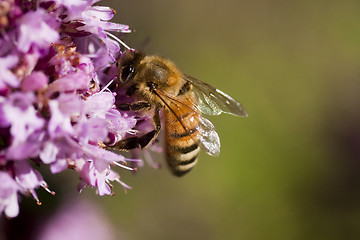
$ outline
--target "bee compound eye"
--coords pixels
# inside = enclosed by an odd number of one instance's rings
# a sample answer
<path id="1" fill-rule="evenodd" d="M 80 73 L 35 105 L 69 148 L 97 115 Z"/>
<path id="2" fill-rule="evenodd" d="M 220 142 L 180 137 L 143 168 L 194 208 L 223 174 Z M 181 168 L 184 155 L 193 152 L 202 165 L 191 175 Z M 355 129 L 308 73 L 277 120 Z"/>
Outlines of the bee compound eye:
<path id="1" fill-rule="evenodd" d="M 121 73 L 121 79 L 122 81 L 126 81 L 132 78 L 132 77 L 134 73 L 134 67 L 131 65 L 126 65 L 122 68 Z"/>

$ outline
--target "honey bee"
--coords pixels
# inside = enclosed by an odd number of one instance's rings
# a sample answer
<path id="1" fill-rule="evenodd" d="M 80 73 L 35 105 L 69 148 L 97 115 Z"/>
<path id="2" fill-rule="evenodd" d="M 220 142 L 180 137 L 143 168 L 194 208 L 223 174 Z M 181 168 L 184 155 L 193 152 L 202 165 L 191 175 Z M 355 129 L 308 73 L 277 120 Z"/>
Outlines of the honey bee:
<path id="1" fill-rule="evenodd" d="M 126 96 L 135 96 L 138 101 L 131 103 L 125 103 L 117 104 L 117 108 L 121 110 L 140 111 L 152 111 L 154 130 L 151 131 L 139 137 L 132 137 L 121 140 L 113 147 L 118 149 L 127 150 L 138 148 L 145 148 L 157 137 L 161 129 L 161 123 L 159 113 L 162 109 L 164 113 L 164 119 L 166 150 L 166 156 L 169 167 L 173 174 L 177 176 L 181 176 L 190 171 L 195 165 L 197 161 L 200 149 L 213 156 L 218 156 L 220 152 L 220 140 L 213 124 L 201 114 L 218 115 L 223 112 L 242 117 L 246 117 L 247 113 L 244 107 L 235 100 L 223 92 L 203 82 L 182 73 L 171 61 L 158 56 L 146 55 L 133 50 L 126 50 L 117 62 L 118 85 L 126 91 Z"/>

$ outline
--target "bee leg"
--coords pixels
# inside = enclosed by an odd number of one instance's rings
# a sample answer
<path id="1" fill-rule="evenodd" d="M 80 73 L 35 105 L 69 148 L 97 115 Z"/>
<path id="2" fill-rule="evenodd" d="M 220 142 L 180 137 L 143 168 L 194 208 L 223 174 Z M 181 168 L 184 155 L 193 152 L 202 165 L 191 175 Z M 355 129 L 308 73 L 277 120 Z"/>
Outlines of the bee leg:
<path id="1" fill-rule="evenodd" d="M 153 120 L 154 126 L 155 124 L 155 128 L 153 131 L 149 132 L 144 135 L 140 137 L 130 137 L 122 140 L 118 142 L 113 146 L 110 148 L 113 148 L 123 150 L 129 150 L 137 148 L 143 148 L 147 146 L 156 138 L 160 131 L 161 127 L 160 121 L 159 112 L 157 109 L 154 113 Z"/>
<path id="2" fill-rule="evenodd" d="M 154 126 L 155 124 L 155 129 L 152 131 L 144 135 L 139 138 L 139 143 L 142 149 L 143 148 L 144 148 L 150 144 L 158 135 L 161 129 L 160 117 L 159 116 L 159 111 L 156 109 L 154 113 L 153 120 Z"/>
<path id="3" fill-rule="evenodd" d="M 128 150 L 134 149 L 139 147 L 139 137 L 130 137 L 125 139 L 124 139 L 116 143 L 114 146 L 108 148 L 111 149 Z"/>
<path id="4" fill-rule="evenodd" d="M 138 101 L 140 102 L 130 103 L 126 103 L 116 104 L 117 109 L 125 111 L 134 111 L 145 110 L 149 110 L 151 107 L 150 103 L 143 101 Z"/>
<path id="5" fill-rule="evenodd" d="M 118 142 L 113 146 L 112 147 L 108 147 L 109 150 L 113 149 L 124 150 L 129 150 L 133 149 L 138 148 L 141 146 L 139 139 L 141 139 L 138 137 L 129 137 Z M 138 101 L 140 102 L 130 103 L 124 103 L 116 104 L 117 109 L 125 111 L 133 111 L 146 110 L 151 108 L 151 106 L 148 102 L 142 101 Z"/>

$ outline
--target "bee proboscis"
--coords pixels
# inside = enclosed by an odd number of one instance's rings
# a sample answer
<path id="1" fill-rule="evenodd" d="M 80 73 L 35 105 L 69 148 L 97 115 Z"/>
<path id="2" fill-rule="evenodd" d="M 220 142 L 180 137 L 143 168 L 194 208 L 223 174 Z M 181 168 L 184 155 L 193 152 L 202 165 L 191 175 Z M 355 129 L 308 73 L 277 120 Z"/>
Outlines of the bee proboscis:
<path id="1" fill-rule="evenodd" d="M 242 117 L 246 117 L 247 113 L 244 107 L 238 102 L 223 92 L 215 88 L 208 84 L 184 74 L 169 60 L 158 56 L 144 55 L 136 51 L 130 50 L 126 50 L 117 63 L 118 79 L 118 83 L 122 88 L 127 89 L 126 95 L 131 96 L 135 96 L 138 101 L 133 103 L 125 103 L 117 104 L 117 107 L 122 110 L 143 111 L 152 111 L 153 117 L 154 130 L 147 133 L 139 137 L 136 136 L 124 139 L 115 144 L 114 148 L 129 150 L 135 148 L 144 148 L 150 144 L 158 135 L 162 126 L 159 115 L 159 111 L 164 110 L 164 121 L 167 162 L 173 174 L 177 176 L 182 176 L 193 168 L 197 161 L 200 149 L 213 156 L 219 155 L 220 151 L 220 140 L 213 124 L 201 114 L 218 115 L 223 112 Z"/>

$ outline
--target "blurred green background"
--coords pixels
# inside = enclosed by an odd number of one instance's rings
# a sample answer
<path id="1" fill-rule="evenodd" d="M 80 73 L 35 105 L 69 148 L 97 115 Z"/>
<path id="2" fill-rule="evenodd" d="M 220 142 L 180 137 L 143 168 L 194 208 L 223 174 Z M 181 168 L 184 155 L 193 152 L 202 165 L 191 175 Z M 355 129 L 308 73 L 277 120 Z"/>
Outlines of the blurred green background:
<path id="1" fill-rule="evenodd" d="M 209 118 L 216 126 L 222 142 L 221 155 L 217 159 L 202 153 L 198 164 L 192 172 L 182 178 L 174 178 L 165 166 L 158 171 L 146 165 L 139 170 L 137 175 L 122 173 L 122 179 L 134 188 L 124 195 L 120 187 L 115 187 L 116 196 L 96 199 L 104 205 L 120 239 L 325 239 L 360 239 L 360 129 L 359 125 L 360 53 L 360 1 L 343 1 L 225 0 L 221 1 L 187 0 L 177 1 L 173 0 L 121 1 L 102 1 L 117 11 L 115 22 L 127 24 L 137 31 L 122 37 L 133 48 L 142 48 L 149 54 L 158 54 L 171 59 L 185 72 L 217 87 L 240 101 L 248 109 L 249 117 L 242 119 L 226 115 Z"/>

